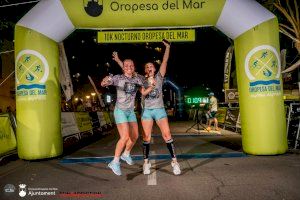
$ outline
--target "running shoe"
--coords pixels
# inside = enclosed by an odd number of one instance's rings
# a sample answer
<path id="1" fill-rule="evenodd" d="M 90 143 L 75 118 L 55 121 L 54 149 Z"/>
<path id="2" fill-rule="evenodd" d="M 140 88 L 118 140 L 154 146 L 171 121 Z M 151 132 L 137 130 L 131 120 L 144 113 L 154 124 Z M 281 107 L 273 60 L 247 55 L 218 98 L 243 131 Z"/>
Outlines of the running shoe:
<path id="1" fill-rule="evenodd" d="M 113 170 L 111 171 L 115 172 L 113 173 L 119 176 L 121 176 L 122 175 L 120 167 L 120 162 L 117 162 L 111 161 L 108 165 L 109 168 Z"/>
<path id="2" fill-rule="evenodd" d="M 146 175 L 150 174 L 151 173 L 150 168 L 151 168 L 151 164 L 149 161 L 148 163 L 144 163 L 143 166 L 143 174 Z"/>
<path id="3" fill-rule="evenodd" d="M 124 161 L 129 165 L 133 165 L 134 163 L 131 156 L 130 155 L 130 154 L 126 156 L 123 154 L 122 154 L 120 158 L 122 158 L 120 159 Z"/>
<path id="4" fill-rule="evenodd" d="M 181 173 L 181 171 L 179 163 L 177 162 L 172 161 L 171 163 L 171 167 L 172 165 L 174 175 L 180 175 Z"/>

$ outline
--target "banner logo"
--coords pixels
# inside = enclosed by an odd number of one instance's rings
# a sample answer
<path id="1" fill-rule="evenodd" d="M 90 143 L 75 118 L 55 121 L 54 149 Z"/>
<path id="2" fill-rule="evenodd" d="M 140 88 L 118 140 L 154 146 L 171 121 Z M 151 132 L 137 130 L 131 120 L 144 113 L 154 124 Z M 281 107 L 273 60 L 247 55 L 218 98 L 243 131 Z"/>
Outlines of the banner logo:
<path id="1" fill-rule="evenodd" d="M 250 81 L 249 86 L 249 91 L 251 95 L 255 97 L 260 96 L 276 96 L 281 94 L 280 75 L 281 70 L 280 65 L 280 60 L 279 55 L 274 47 L 267 45 L 263 45 L 255 48 L 250 51 L 247 56 L 245 62 L 245 70 L 246 74 Z"/>
<path id="2" fill-rule="evenodd" d="M 20 184 L 19 187 L 19 196 L 21 197 L 25 197 L 27 193 L 26 190 L 26 184 Z"/>
<path id="3" fill-rule="evenodd" d="M 4 187 L 4 191 L 7 193 L 14 193 L 16 188 L 15 187 L 13 184 L 6 184 Z"/>
<path id="4" fill-rule="evenodd" d="M 236 89 L 225 89 L 225 102 L 234 103 L 238 102 L 239 101 L 239 97 L 238 90 Z"/>
<path id="5" fill-rule="evenodd" d="M 86 5 L 84 0 L 83 0 L 84 2 L 84 8 L 87 14 L 92 17 L 97 17 L 101 15 L 103 11 L 103 0 L 101 2 L 101 3 L 100 5 L 98 0 L 88 0 L 88 2 Z"/>
<path id="6" fill-rule="evenodd" d="M 16 91 L 16 95 L 19 97 L 30 97 L 30 99 L 36 99 L 45 96 L 47 92 L 45 82 L 47 81 L 49 74 L 49 66 L 47 61 L 43 55 L 36 51 L 32 50 L 23 50 L 17 55 L 16 62 L 16 84 L 17 82 Z"/>

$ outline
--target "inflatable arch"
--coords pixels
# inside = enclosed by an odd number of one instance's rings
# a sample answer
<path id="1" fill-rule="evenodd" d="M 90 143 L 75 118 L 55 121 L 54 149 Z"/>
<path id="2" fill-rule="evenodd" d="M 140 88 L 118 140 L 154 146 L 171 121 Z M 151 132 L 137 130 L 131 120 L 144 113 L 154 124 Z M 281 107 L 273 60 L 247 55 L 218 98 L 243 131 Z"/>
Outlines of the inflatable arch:
<path id="1" fill-rule="evenodd" d="M 242 126 L 242 138 L 243 148 L 246 153 L 257 155 L 270 155 L 286 153 L 287 147 L 287 140 L 285 132 L 286 127 L 284 105 L 282 94 L 282 82 L 280 73 L 279 46 L 279 35 L 278 22 L 275 16 L 254 0 L 103 0 L 42 0 L 18 22 L 15 29 L 16 83 L 17 128 L 18 150 L 19 157 L 28 160 L 54 157 L 62 154 L 62 144 L 60 114 L 60 98 L 58 42 L 62 41 L 76 29 L 136 29 L 214 26 L 234 40 L 238 82 L 240 99 L 240 106 Z"/>

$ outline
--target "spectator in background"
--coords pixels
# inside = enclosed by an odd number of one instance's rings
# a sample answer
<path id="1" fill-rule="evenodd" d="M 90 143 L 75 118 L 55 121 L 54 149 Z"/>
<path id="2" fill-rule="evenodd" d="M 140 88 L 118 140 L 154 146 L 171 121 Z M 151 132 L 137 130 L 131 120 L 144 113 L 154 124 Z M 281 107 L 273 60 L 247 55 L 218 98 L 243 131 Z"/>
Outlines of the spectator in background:
<path id="1" fill-rule="evenodd" d="M 216 131 L 217 131 L 221 130 L 218 127 L 218 121 L 216 117 L 217 112 L 218 108 L 218 102 L 213 92 L 210 92 L 209 95 L 210 100 L 208 114 L 207 112 L 208 122 L 208 127 L 206 128 L 209 132 L 211 130 L 211 126 L 212 122 L 214 122 L 214 126 Z"/>

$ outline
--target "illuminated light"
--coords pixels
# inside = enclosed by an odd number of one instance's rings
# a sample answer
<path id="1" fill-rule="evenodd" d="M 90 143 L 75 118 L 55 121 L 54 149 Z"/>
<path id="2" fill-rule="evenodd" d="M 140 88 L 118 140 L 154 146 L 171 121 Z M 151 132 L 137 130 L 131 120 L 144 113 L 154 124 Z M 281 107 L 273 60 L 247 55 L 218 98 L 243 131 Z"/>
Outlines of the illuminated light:
<path id="1" fill-rule="evenodd" d="M 154 49 L 158 52 L 161 52 L 162 50 L 162 48 L 158 47 L 157 47 Z"/>
<path id="2" fill-rule="evenodd" d="M 111 103 L 112 100 L 110 95 L 107 95 L 106 97 L 106 101 L 107 103 Z"/>
<path id="3" fill-rule="evenodd" d="M 207 103 L 209 102 L 208 97 L 190 97 L 186 98 L 186 103 L 189 104 L 200 104 Z"/>
<path id="4" fill-rule="evenodd" d="M 91 93 L 92 96 L 95 96 L 97 94 L 95 93 Z"/>
<path id="5" fill-rule="evenodd" d="M 72 76 L 75 78 L 79 78 L 80 77 L 80 73 L 77 73 Z"/>
<path id="6" fill-rule="evenodd" d="M 161 64 L 161 60 L 156 60 L 155 62 L 160 65 Z"/>

